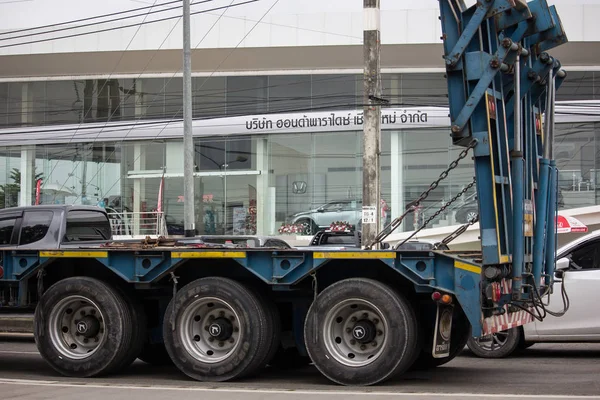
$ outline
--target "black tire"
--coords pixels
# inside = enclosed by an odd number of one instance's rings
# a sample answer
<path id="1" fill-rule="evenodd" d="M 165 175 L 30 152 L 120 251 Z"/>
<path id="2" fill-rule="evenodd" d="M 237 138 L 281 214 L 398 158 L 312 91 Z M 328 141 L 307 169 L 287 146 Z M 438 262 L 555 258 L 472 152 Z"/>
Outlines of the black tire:
<path id="1" fill-rule="evenodd" d="M 237 282 L 227 278 L 212 277 L 199 279 L 188 284 L 179 290 L 167 307 L 163 325 L 163 335 L 167 351 L 174 364 L 184 373 L 193 379 L 201 381 L 221 382 L 244 377 L 257 371 L 264 363 L 270 350 L 273 333 L 273 327 L 262 302 L 253 292 Z M 200 327 L 192 340 L 188 328 L 182 329 L 192 323 L 191 319 L 186 321 L 186 315 L 199 308 L 206 307 L 207 310 L 215 304 L 219 307 L 229 307 L 225 319 L 234 316 L 231 329 L 237 334 L 227 339 L 227 346 L 232 345 L 230 349 L 223 347 L 222 352 L 229 350 L 217 360 L 213 358 L 218 350 L 207 338 L 204 332 L 209 325 L 205 321 L 211 313 L 200 315 L 201 311 L 193 318 L 200 317 Z M 219 339 L 219 345 L 226 342 Z"/>
<path id="2" fill-rule="evenodd" d="M 423 318 L 420 325 L 421 328 L 420 339 L 423 340 L 420 353 L 417 359 L 410 370 L 425 370 L 437 367 L 446 364 L 451 361 L 463 351 L 471 335 L 471 326 L 466 316 L 462 310 L 455 306 L 453 316 L 453 320 L 451 333 L 450 356 L 442 358 L 434 358 L 432 354 L 433 339 L 435 324 L 435 305 L 429 308 L 428 313 L 423 313 L 429 317 L 427 319 Z"/>
<path id="3" fill-rule="evenodd" d="M 116 367 L 115 372 L 121 372 L 128 368 L 138 357 L 141 353 L 146 343 L 147 321 L 147 316 L 142 303 L 135 294 L 125 289 L 119 287 L 115 287 L 119 292 L 128 305 L 131 317 L 133 329 L 133 338 L 132 343 L 126 352 L 120 365 Z"/>
<path id="4" fill-rule="evenodd" d="M 296 223 L 300 224 L 304 224 L 306 225 L 306 229 L 303 233 L 306 235 L 315 235 L 319 229 L 317 225 L 313 220 L 309 219 L 301 219 Z"/>
<path id="5" fill-rule="evenodd" d="M 142 350 L 138 356 L 140 360 L 148 364 L 155 366 L 159 366 L 172 365 L 173 363 L 165 347 L 164 343 L 146 343 Z"/>
<path id="6" fill-rule="evenodd" d="M 471 352 L 477 356 L 483 358 L 504 358 L 509 356 L 519 349 L 519 347 L 521 340 L 521 333 L 519 328 L 513 328 L 506 331 L 499 332 L 498 334 L 493 334 L 494 346 L 492 346 L 491 341 L 488 346 L 485 343 L 492 340 L 488 337 L 476 338 L 469 338 L 467 345 Z"/>
<path id="7" fill-rule="evenodd" d="M 371 385 L 379 383 L 403 373 L 413 364 L 417 354 L 418 323 L 413 308 L 405 298 L 383 283 L 374 280 L 361 278 L 352 278 L 337 282 L 323 290 L 312 304 L 306 317 L 304 334 L 307 350 L 311 359 L 319 371 L 333 382 L 344 385 Z"/>
<path id="8" fill-rule="evenodd" d="M 456 212 L 455 218 L 458 223 L 463 224 L 469 222 L 469 214 L 477 214 L 478 212 L 479 211 L 475 208 L 469 208 L 458 211 L 457 214 Z"/>
<path id="9" fill-rule="evenodd" d="M 281 341 L 281 333 L 282 329 L 281 318 L 277 304 L 270 298 L 261 292 L 260 288 L 252 287 L 252 292 L 261 303 L 261 309 L 266 310 L 267 319 L 266 319 L 268 331 L 272 332 L 271 336 L 268 340 L 268 347 L 264 352 L 264 358 L 257 362 L 257 366 L 247 374 L 244 377 L 254 376 L 261 372 L 274 358 L 279 348 L 279 344 Z"/>
<path id="10" fill-rule="evenodd" d="M 91 377 L 109 374 L 122 367 L 130 356 L 135 336 L 130 309 L 120 293 L 100 280 L 87 277 L 75 277 L 62 280 L 50 286 L 41 298 L 36 308 L 34 320 L 34 334 L 37 347 L 41 355 L 50 366 L 62 375 L 73 377 Z M 74 319 L 77 313 L 70 308 L 70 304 L 80 307 L 96 308 L 96 312 L 87 315 L 96 318 L 96 323 L 86 322 L 86 334 L 91 333 L 91 325 L 97 325 L 93 328 L 99 339 L 97 346 L 94 339 L 83 338 L 77 334 L 80 321 L 74 320 L 68 323 L 71 327 L 67 326 L 59 327 L 61 325 L 67 325 L 66 319 Z M 87 353 L 86 346 L 94 346 L 95 350 Z M 79 345 L 85 339 L 92 344 Z M 72 342 L 69 346 L 67 339 L 75 337 Z"/>

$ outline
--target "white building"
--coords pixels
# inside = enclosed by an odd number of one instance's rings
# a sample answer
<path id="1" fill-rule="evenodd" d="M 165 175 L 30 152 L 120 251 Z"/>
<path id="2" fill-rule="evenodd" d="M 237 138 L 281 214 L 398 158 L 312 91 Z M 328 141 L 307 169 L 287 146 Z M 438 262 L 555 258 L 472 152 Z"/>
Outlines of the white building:
<path id="1" fill-rule="evenodd" d="M 334 201 L 331 212 L 315 212 L 305 217 L 317 221 L 356 220 L 360 208 L 361 184 L 362 36 L 362 0 L 264 0 L 252 2 L 215 0 L 192 2 L 192 28 L 196 171 L 196 225 L 199 233 L 242 233 L 275 234 L 291 215 Z M 129 211 L 134 219 L 157 208 L 160 182 L 164 176 L 164 210 L 170 234 L 182 232 L 183 198 L 181 43 L 180 3 L 162 0 L 51 1 L 0 2 L 0 200 L 2 206 L 33 204 L 37 200 L 34 171 L 42 177 L 40 202 L 96 203 L 104 199 L 118 212 Z M 391 101 L 383 128 L 382 193 L 394 218 L 455 158 L 459 149 L 450 148 L 438 2 L 433 0 L 414 1 L 382 1 L 382 64 L 384 97 Z M 596 188 L 600 166 L 600 111 L 600 30 L 596 27 L 600 12 L 600 0 L 549 0 L 558 10 L 570 42 L 552 51 L 570 75 L 558 93 L 557 155 L 564 210 L 576 210 L 590 226 L 600 222 L 591 208 L 599 204 Z M 473 178 L 472 165 L 466 160 L 428 199 L 422 215 L 429 216 Z M 469 204 L 454 209 L 433 225 L 441 236 L 464 218 Z M 404 231 L 413 229 L 412 221 L 405 222 Z"/>

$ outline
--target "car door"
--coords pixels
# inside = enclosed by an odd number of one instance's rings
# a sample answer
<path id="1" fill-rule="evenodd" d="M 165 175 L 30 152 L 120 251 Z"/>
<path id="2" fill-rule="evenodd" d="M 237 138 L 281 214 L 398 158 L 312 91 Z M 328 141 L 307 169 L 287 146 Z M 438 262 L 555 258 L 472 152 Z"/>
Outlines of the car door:
<path id="1" fill-rule="evenodd" d="M 549 315 L 541 322 L 536 320 L 536 328 L 539 340 L 574 341 L 580 340 L 587 341 L 600 341 L 600 315 L 597 311 L 597 305 L 600 301 L 600 238 L 582 244 L 564 256 L 571 259 L 569 270 L 565 272 L 563 280 L 570 304 L 567 313 L 561 317 L 556 317 Z M 556 282 L 547 308 L 552 311 L 559 311 L 563 309 L 563 303 L 561 291 L 562 283 Z"/>

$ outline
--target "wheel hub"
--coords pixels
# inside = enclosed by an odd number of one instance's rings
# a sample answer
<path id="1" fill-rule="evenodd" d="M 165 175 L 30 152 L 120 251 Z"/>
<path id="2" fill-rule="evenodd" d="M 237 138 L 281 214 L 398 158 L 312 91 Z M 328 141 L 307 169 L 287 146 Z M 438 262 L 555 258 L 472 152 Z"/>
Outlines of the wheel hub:
<path id="1" fill-rule="evenodd" d="M 76 324 L 76 329 L 79 334 L 87 338 L 91 338 L 96 336 L 99 332 L 100 328 L 100 323 L 96 317 L 90 316 L 86 316 L 79 320 Z"/>
<path id="2" fill-rule="evenodd" d="M 376 335 L 376 328 L 373 322 L 369 320 L 365 319 L 357 322 L 354 326 L 352 330 L 352 335 L 354 339 L 358 342 L 362 344 L 366 344 L 371 342 L 375 339 Z"/>
<path id="3" fill-rule="evenodd" d="M 217 318 L 209 327 L 209 335 L 217 340 L 222 341 L 229 339 L 232 335 L 233 331 L 233 325 L 228 319 L 224 318 Z"/>

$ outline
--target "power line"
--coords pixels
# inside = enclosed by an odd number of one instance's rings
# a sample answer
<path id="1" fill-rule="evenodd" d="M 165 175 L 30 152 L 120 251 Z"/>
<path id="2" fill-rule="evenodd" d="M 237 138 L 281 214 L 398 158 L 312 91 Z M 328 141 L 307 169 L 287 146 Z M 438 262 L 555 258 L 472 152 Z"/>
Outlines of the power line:
<path id="1" fill-rule="evenodd" d="M 173 25 L 173 26 L 159 47 L 154 53 L 146 65 L 143 70 L 139 75 L 140 76 L 143 74 L 150 64 L 152 60 L 156 55 L 160 49 L 162 47 L 177 25 L 177 23 Z M 69 142 L 69 143 L 72 141 L 75 136 L 77 132 L 77 129 L 73 134 Z M 94 141 L 99 137 L 102 132 L 102 128 L 94 140 Z M 218 21 L 218 19 L 209 30 L 209 33 L 215 25 Z M 74 166 L 73 173 L 77 167 L 79 163 Z M 228 8 L 230 7 L 228 7 L 224 9 L 223 14 Z M 229 5 L 231 6 L 235 0 L 232 0 L 231 4 Z M 240 5 L 243 3 L 239 3 L 234 6 Z M 113 112 L 110 117 L 114 116 L 114 112 Z M 141 27 L 141 25 L 138 28 L 138 32 Z M 105 81 L 105 86 L 108 81 L 108 79 L 106 83 Z M 108 122 L 104 125 L 107 126 Z M 208 35 L 208 31 L 205 36 Z M 179 17 L 179 21 L 181 17 L 182 16 Z M 259 0 L 255 0 L 253 1 L 257 1 Z M 123 51 L 122 56 L 124 53 Z M 82 123 L 80 126 L 83 125 Z"/>
<path id="2" fill-rule="evenodd" d="M 217 24 L 220 21 L 221 17 L 219 17 L 213 24 L 205 34 L 195 47 L 195 48 L 199 46 L 202 42 L 208 35 Z M 163 87 L 163 92 L 169 81 L 174 78 L 175 74 L 173 74 L 173 75 L 169 80 L 168 82 L 167 81 Z M 123 142 L 127 136 L 131 132 L 133 128 L 131 128 L 124 137 L 121 142 Z M 173 28 L 169 33 L 163 42 L 163 44 L 173 31 L 174 27 Z M 225 12 L 230 8 L 228 7 L 226 8 L 224 8 L 222 14 L 221 12 L 221 16 L 225 14 Z M 102 131 L 102 128 L 94 140 L 95 141 L 97 140 L 100 135 Z M 230 6 L 233 5 L 233 4 L 235 0 L 232 0 L 230 4 Z M 148 67 L 149 63 L 148 63 L 144 69 L 144 70 Z M 114 150 L 109 157 L 110 158 L 114 152 Z M 182 15 L 179 19 L 180 20 L 182 19 Z M 92 179 L 96 176 L 98 172 L 96 174 Z M 111 115 L 114 115 L 114 111 L 113 114 Z M 162 48 L 162 43 L 161 46 Z M 104 163 L 103 166 L 105 163 L 104 161 Z M 156 52 L 155 53 L 156 55 Z M 156 96 L 155 97 L 156 99 Z M 154 99 L 153 100 L 154 102 Z M 116 113 L 116 110 L 115 111 Z M 106 127 L 106 124 L 105 125 Z M 163 129 L 164 131 L 164 128 Z M 162 130 L 161 131 L 162 133 Z M 160 132 L 159 133 L 160 135 Z"/>
<path id="3" fill-rule="evenodd" d="M 152 14 L 161 13 L 181 8 L 181 6 L 175 6 L 160 10 L 150 11 L 146 13 L 136 14 L 134 15 L 121 17 L 99 22 L 94 22 L 81 25 L 74 26 L 41 32 L 35 33 L 30 33 L 11 37 L 7 38 L 0 38 L 0 41 L 8 41 L 20 38 L 27 37 L 36 36 L 65 31 L 103 24 L 112 22 L 116 22 L 132 18 L 143 16 L 147 16 Z M 192 5 L 196 5 L 211 2 L 216 0 L 205 0 L 192 3 Z M 179 1 L 175 1 L 173 2 L 179 3 Z"/>
<path id="4" fill-rule="evenodd" d="M 208 80 L 212 76 L 235 51 L 242 43 L 247 37 L 258 25 L 269 13 L 279 2 L 281 0 L 275 0 L 273 3 L 261 17 L 252 27 L 242 38 L 237 44 L 229 53 L 218 65 L 212 73 L 205 80 L 199 89 L 201 89 Z M 164 128 L 156 135 L 155 139 L 161 135 L 165 128 Z M 124 140 L 131 131 L 131 129 L 127 134 L 123 140 Z M 93 179 L 99 173 L 97 172 L 95 176 L 91 178 Z M 140 154 L 134 162 L 142 155 Z M 213 26 L 214 27 L 216 25 L 216 21 Z M 205 35 L 202 40 L 207 36 Z M 195 46 L 197 48 L 199 44 Z M 182 110 L 180 108 L 178 112 Z M 79 198 L 78 196 L 75 201 Z M 224 14 L 226 10 L 222 13 Z M 111 187 L 109 191 L 113 188 Z"/>
<path id="5" fill-rule="evenodd" d="M 100 33 L 145 25 L 181 18 L 180 16 L 171 16 L 150 21 L 146 21 L 141 23 L 132 24 L 116 27 L 74 34 L 44 39 L 40 39 L 13 44 L 1 45 L 0 48 L 4 48 L 22 46 L 22 45 L 39 43 L 64 39 L 69 38 L 83 36 L 98 33 Z M 247 1 L 226 6 L 217 7 L 210 9 L 192 12 L 190 15 L 204 14 L 209 12 L 253 3 L 260 0 L 245 0 Z"/>
<path id="6" fill-rule="evenodd" d="M 49 28 L 66 25 L 98 19 L 129 13 L 147 9 L 150 9 L 154 7 L 159 7 L 180 2 L 180 0 L 169 1 L 171 2 L 148 6 L 122 11 L 107 14 L 68 21 L 46 25 L 30 28 L 26 28 L 15 30 L 8 31 L 4 32 L 0 32 L 0 36 L 7 35 L 41 29 Z"/>

